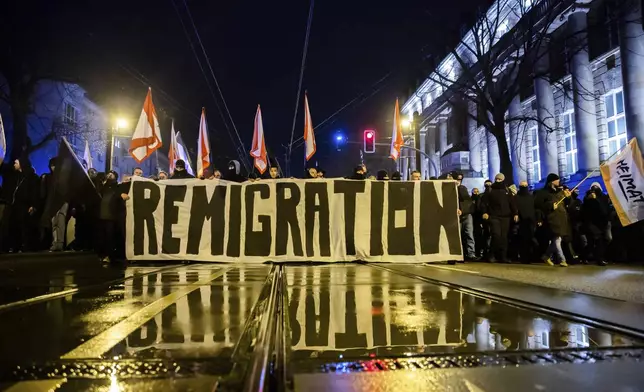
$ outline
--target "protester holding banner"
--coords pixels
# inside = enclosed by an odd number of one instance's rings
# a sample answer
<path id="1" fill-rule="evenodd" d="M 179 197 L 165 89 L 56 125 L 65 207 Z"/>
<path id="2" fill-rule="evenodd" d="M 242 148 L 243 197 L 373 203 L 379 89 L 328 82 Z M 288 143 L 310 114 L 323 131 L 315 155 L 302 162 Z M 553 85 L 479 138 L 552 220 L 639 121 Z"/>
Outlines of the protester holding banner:
<path id="1" fill-rule="evenodd" d="M 185 161 L 181 159 L 180 159 L 176 161 L 174 173 L 172 174 L 171 179 L 183 179 L 194 178 L 194 176 L 193 176 L 187 172 L 186 167 Z"/>
<path id="2" fill-rule="evenodd" d="M 491 239 L 491 250 L 488 259 L 489 263 L 498 260 L 504 263 L 510 262 L 507 257 L 509 231 L 511 220 L 518 223 L 518 213 L 514 197 L 504 183 L 505 177 L 502 173 L 498 173 L 495 178 L 495 183 L 490 187 L 490 191 L 483 195 L 482 200 L 482 207 L 483 217 L 489 224 Z"/>

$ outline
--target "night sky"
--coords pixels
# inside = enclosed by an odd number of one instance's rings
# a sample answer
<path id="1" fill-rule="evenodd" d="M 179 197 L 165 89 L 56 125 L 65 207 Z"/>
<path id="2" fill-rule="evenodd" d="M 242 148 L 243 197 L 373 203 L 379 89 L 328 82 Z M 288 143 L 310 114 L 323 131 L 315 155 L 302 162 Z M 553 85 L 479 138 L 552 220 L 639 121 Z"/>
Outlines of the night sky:
<path id="1" fill-rule="evenodd" d="M 206 106 L 213 153 L 218 164 L 235 155 L 226 128 L 178 18 L 184 22 L 210 82 L 214 85 L 182 0 L 136 0 L 53 2 L 22 0 L 8 13 L 13 29 L 12 46 L 24 45 L 20 53 L 30 53 L 58 72 L 74 78 L 113 116 L 124 115 L 134 120 L 138 117 L 147 86 L 151 85 L 165 140 L 169 139 L 170 118 L 174 118 L 187 143 L 196 140 L 200 108 Z M 431 69 L 433 61 L 440 61 L 446 48 L 455 44 L 463 27 L 470 24 L 477 6 L 490 1 L 478 0 L 373 2 L 364 0 L 318 0 L 315 5 L 302 93 L 308 91 L 314 127 L 357 96 L 355 103 L 316 130 L 319 164 L 335 175 L 345 174 L 360 161 L 356 144 L 340 157 L 332 146 L 334 133 L 341 128 L 353 142 L 361 141 L 364 128 L 376 129 L 380 140 L 390 134 L 393 106 L 396 96 L 404 100 L 412 89 Z M 248 151 L 250 147 L 256 106 L 261 103 L 267 148 L 283 162 L 285 147 L 290 138 L 309 5 L 308 1 L 220 1 L 186 0 L 233 118 Z M 293 151 L 293 174 L 302 170 L 302 148 Z M 295 139 L 303 134 L 302 97 L 295 129 Z"/>

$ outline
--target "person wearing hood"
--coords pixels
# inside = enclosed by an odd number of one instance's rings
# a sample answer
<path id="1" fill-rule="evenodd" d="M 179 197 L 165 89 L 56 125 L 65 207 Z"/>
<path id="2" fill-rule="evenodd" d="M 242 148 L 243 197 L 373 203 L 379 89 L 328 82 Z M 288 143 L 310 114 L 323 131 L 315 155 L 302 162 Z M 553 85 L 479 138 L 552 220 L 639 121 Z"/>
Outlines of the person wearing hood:
<path id="1" fill-rule="evenodd" d="M 354 171 L 351 176 L 347 177 L 347 179 L 360 180 L 364 180 L 366 179 L 366 175 L 364 169 L 365 168 L 361 165 L 354 167 Z"/>
<path id="2" fill-rule="evenodd" d="M 389 175 L 387 171 L 385 170 L 379 170 L 377 173 L 377 177 L 376 175 L 377 180 L 386 181 L 390 180 L 389 179 Z"/>
<path id="3" fill-rule="evenodd" d="M 101 197 L 98 214 L 98 234 L 97 253 L 102 262 L 108 263 L 117 256 L 117 249 L 119 246 L 118 236 L 121 206 L 123 202 L 118 181 L 118 173 L 113 170 L 107 173 L 105 181 L 100 189 Z"/>
<path id="4" fill-rule="evenodd" d="M 400 181 L 402 180 L 402 176 L 400 172 L 398 171 L 394 171 L 396 172 L 392 173 L 390 180 L 393 181 Z"/>
<path id="5" fill-rule="evenodd" d="M 40 187 L 39 178 L 35 173 L 31 163 L 27 157 L 23 156 L 13 161 L 13 169 L 5 164 L 2 168 L 2 173 L 5 190 L 10 192 L 10 196 L 5 213 L 8 219 L 7 235 L 9 251 L 19 252 L 31 249 L 31 230 L 33 223 L 33 217 L 40 205 Z"/>
<path id="6" fill-rule="evenodd" d="M 517 207 L 519 215 L 518 231 L 519 243 L 519 258 L 521 262 L 528 263 L 538 259 L 537 253 L 538 245 L 535 235 L 537 224 L 537 214 L 535 208 L 534 197 L 531 193 L 527 181 L 520 181 L 519 188 L 516 198 Z"/>
<path id="7" fill-rule="evenodd" d="M 491 180 L 488 179 L 484 181 L 484 190 L 482 194 L 477 194 L 477 197 L 472 199 L 475 201 L 475 213 L 474 217 L 475 231 L 478 226 L 480 228 L 479 235 L 475 240 L 477 251 L 477 257 L 482 258 L 489 256 L 489 252 L 491 248 L 491 237 L 489 221 L 483 219 L 483 197 L 490 192 L 492 184 Z"/>
<path id="8" fill-rule="evenodd" d="M 582 214 L 583 224 L 588 242 L 587 252 L 585 259 L 587 260 L 592 258 L 599 266 L 606 266 L 605 256 L 605 252 L 607 245 L 607 239 L 606 232 L 610 222 L 610 206 L 608 198 L 605 198 L 600 184 L 596 182 L 591 185 L 591 189 L 586 194 L 582 209 Z"/>
<path id="9" fill-rule="evenodd" d="M 317 175 L 318 178 L 326 178 L 326 171 L 322 169 L 318 168 Z"/>
<path id="10" fill-rule="evenodd" d="M 171 179 L 187 179 L 194 178 L 194 176 L 187 172 L 186 167 L 185 161 L 180 159 L 176 161 L 175 165 L 175 169 L 171 177 Z"/>
<path id="11" fill-rule="evenodd" d="M 513 196 L 505 185 L 505 177 L 502 173 L 498 173 L 495 177 L 495 181 L 490 188 L 490 191 L 483 195 L 482 200 L 482 218 L 489 222 L 491 238 L 491 251 L 488 261 L 495 262 L 497 258 L 502 262 L 508 262 L 507 256 L 509 228 L 511 220 L 518 222 L 519 218 L 515 200 Z"/>
<path id="12" fill-rule="evenodd" d="M 246 177 L 241 175 L 241 166 L 239 161 L 235 160 L 229 161 L 227 170 L 225 176 L 224 174 L 224 179 L 230 181 L 240 183 L 246 181 Z"/>
<path id="13" fill-rule="evenodd" d="M 562 246 L 563 237 L 570 235 L 569 219 L 565 201 L 571 197 L 571 192 L 560 187 L 560 179 L 558 175 L 554 173 L 549 173 L 546 179 L 546 183 L 543 189 L 537 192 L 535 196 L 535 208 L 540 211 L 543 217 L 545 225 L 549 235 L 549 241 L 547 251 L 542 257 L 543 262 L 550 266 L 554 265 L 553 258 L 559 261 L 559 265 L 563 267 L 568 267 Z"/>

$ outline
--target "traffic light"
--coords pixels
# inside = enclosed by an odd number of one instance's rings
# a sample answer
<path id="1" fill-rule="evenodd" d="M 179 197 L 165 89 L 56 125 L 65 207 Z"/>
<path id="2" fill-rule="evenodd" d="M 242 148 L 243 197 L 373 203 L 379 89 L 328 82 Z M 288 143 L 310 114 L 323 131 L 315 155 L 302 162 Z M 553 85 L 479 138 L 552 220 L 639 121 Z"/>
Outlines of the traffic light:
<path id="1" fill-rule="evenodd" d="M 375 151 L 376 143 L 375 145 L 376 134 L 374 130 L 365 130 L 364 133 L 364 149 L 363 149 L 365 153 L 375 153 Z"/>

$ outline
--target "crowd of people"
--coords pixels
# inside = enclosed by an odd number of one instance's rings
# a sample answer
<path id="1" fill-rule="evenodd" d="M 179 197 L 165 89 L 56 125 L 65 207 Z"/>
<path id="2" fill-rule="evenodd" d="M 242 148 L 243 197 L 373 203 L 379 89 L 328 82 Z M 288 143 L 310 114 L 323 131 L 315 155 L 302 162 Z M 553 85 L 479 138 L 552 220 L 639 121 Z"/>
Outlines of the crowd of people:
<path id="1" fill-rule="evenodd" d="M 483 193 L 476 188 L 469 190 L 463 185 L 463 174 L 454 172 L 433 179 L 455 179 L 458 184 L 459 211 L 465 261 L 507 262 L 511 260 L 526 263 L 540 261 L 549 265 L 567 266 L 569 262 L 607 265 L 607 251 L 613 240 L 613 232 L 619 223 L 609 198 L 603 191 L 599 183 L 594 183 L 584 195 L 561 184 L 560 178 L 555 174 L 548 175 L 544 187 L 534 192 L 529 189 L 527 182 L 521 182 L 518 188 L 507 184 L 503 174 L 497 174 L 493 181 L 487 179 Z M 92 200 L 74 197 L 64 201 L 53 214 L 45 214 L 47 200 L 56 180 L 56 157 L 50 160 L 48 173 L 38 176 L 27 158 L 20 158 L 0 166 L 0 174 L 3 179 L 0 195 L 0 213 L 1 219 L 0 252 L 87 250 L 95 251 L 104 262 L 125 258 L 125 202 L 128 198 L 132 177 L 143 176 L 143 171 L 139 168 L 121 178 L 115 170 L 103 173 L 91 168 L 86 172 L 97 194 Z M 240 162 L 232 160 L 225 171 L 205 169 L 201 180 L 224 179 L 235 182 L 258 181 L 264 178 L 280 179 L 278 165 L 272 165 L 263 177 L 254 172 L 246 176 L 242 175 Z M 401 173 L 382 170 L 371 176 L 364 165 L 358 165 L 347 178 L 357 180 L 402 181 Z M 186 169 L 185 161 L 178 160 L 171 175 L 163 170 L 151 178 L 155 180 L 194 178 Z M 325 178 L 326 172 L 317 167 L 310 166 L 305 171 L 304 178 Z M 69 244 L 68 223 L 71 217 L 75 218 L 74 240 Z M 421 172 L 414 171 L 409 175 L 412 181 L 421 181 Z"/>

